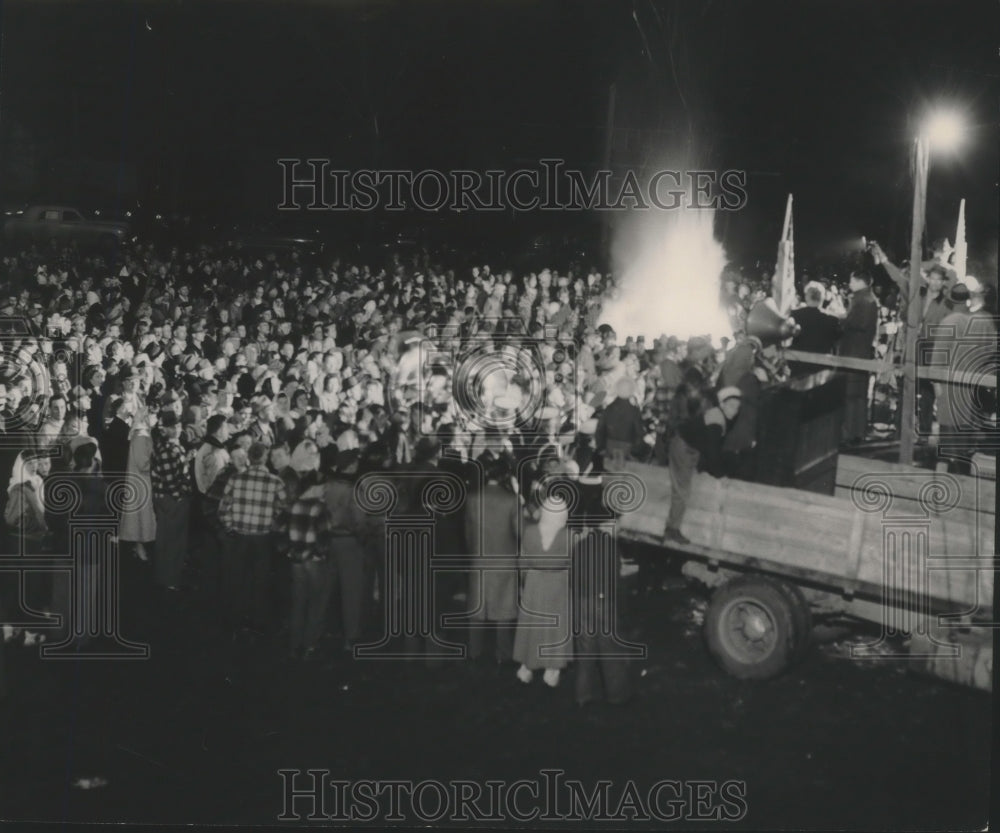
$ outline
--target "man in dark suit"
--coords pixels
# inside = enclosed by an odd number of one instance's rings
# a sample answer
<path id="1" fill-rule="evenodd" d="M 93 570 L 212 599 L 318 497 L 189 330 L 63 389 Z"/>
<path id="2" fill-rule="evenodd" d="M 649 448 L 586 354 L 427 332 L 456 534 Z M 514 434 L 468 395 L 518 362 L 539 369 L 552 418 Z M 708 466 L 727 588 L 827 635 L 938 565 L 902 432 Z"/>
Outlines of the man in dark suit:
<path id="1" fill-rule="evenodd" d="M 130 426 L 126 420 L 125 401 L 119 397 L 111 401 L 110 408 L 112 418 L 101 437 L 99 444 L 103 463 L 102 468 L 105 474 L 110 477 L 121 476 L 126 472 L 129 447 L 129 438 Z"/>
<path id="2" fill-rule="evenodd" d="M 403 652 L 409 655 L 423 655 L 428 665 L 436 665 L 440 651 L 437 636 L 443 606 L 440 601 L 440 573 L 430 573 L 430 560 L 437 552 L 422 551 L 415 545 L 403 555 L 398 567 L 398 577 L 401 598 L 397 601 L 401 610 L 408 611 L 407 629 L 403 636 Z M 430 495 L 424 493 L 432 482 L 440 479 L 442 450 L 440 441 L 436 437 L 424 436 L 416 442 L 412 461 L 402 467 L 397 481 L 400 493 L 400 506 L 406 514 L 415 517 L 435 517 L 435 543 L 442 526 L 443 514 L 425 502 Z M 454 520 L 461 526 L 463 517 L 460 511 Z M 460 531 L 464 538 L 464 527 Z"/>
<path id="3" fill-rule="evenodd" d="M 842 324 L 838 351 L 840 356 L 866 359 L 874 358 L 874 342 L 878 326 L 878 306 L 871 289 L 871 275 L 865 272 L 853 272 L 848 285 L 852 293 L 847 314 Z M 842 441 L 847 444 L 854 444 L 863 441 L 867 431 L 868 417 L 868 391 L 870 376 L 869 371 L 844 371 L 846 377 L 845 408 L 842 430 Z"/>
<path id="4" fill-rule="evenodd" d="M 800 328 L 791 345 L 791 349 L 800 351 L 825 354 L 832 353 L 840 336 L 841 322 L 835 317 L 825 312 L 821 309 L 824 296 L 824 287 L 817 282 L 810 282 L 805 288 L 805 306 L 791 312 L 790 316 Z M 798 362 L 789 364 L 792 375 L 803 375 L 819 370 L 820 366 Z"/>

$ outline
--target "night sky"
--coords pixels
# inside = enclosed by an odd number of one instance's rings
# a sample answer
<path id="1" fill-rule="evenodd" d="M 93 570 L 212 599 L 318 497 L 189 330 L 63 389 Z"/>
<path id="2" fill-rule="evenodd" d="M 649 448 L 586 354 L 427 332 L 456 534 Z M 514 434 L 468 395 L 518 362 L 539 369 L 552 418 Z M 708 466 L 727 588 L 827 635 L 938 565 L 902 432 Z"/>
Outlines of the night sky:
<path id="1" fill-rule="evenodd" d="M 862 233 L 903 246 L 910 223 L 909 151 L 918 116 L 935 100 L 959 105 L 972 126 L 961 153 L 932 161 L 928 233 L 952 236 L 959 197 L 967 197 L 971 253 L 995 262 L 998 219 L 998 5 L 994 2 L 760 2 L 558 2 L 535 0 L 483 3 L 412 0 L 357 2 L 155 2 L 3 0 L 0 123 L 15 120 L 54 155 L 130 161 L 137 172 L 140 194 L 167 207 L 271 210 L 280 180 L 276 157 L 314 155 L 330 158 L 339 167 L 513 168 L 553 155 L 587 171 L 602 164 L 609 84 L 617 83 L 615 165 L 640 165 L 654 156 L 672 160 L 687 142 L 703 166 L 750 171 L 749 206 L 726 222 L 727 246 L 746 251 L 773 250 L 787 192 L 795 192 L 797 247 L 819 250 Z"/>

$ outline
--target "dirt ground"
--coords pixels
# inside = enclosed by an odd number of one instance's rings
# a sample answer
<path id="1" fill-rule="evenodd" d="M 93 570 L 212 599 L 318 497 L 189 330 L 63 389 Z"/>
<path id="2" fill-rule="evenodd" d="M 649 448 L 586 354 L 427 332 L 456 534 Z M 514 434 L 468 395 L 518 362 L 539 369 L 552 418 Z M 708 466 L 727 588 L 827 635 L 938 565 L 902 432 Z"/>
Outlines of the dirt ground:
<path id="1" fill-rule="evenodd" d="M 135 662 L 40 661 L 31 649 L 7 647 L 9 694 L 0 712 L 0 818 L 14 820 L 276 825 L 283 801 L 282 768 L 323 768 L 344 779 L 535 779 L 544 768 L 558 768 L 587 785 L 608 778 L 620 789 L 631 778 L 642 790 L 662 779 L 746 782 L 746 815 L 735 822 L 675 823 L 681 829 L 727 827 L 746 829 L 981 829 L 987 819 L 992 728 L 990 695 L 913 675 L 898 664 L 861 665 L 828 648 L 813 649 L 801 664 L 771 682 L 742 682 L 723 674 L 711 660 L 697 625 L 705 600 L 663 555 L 640 553 L 641 571 L 624 586 L 628 635 L 648 645 L 648 659 L 635 662 L 637 697 L 626 706 L 575 705 L 571 670 L 557 689 L 519 684 L 510 667 L 464 661 L 433 669 L 398 662 L 354 662 L 331 638 L 319 660 L 307 665 L 283 659 L 283 642 L 277 634 L 253 644 L 234 640 L 216 624 L 209 597 L 195 588 L 167 596 L 153 588 L 146 566 L 127 558 L 123 564 L 123 634 L 152 644 L 152 658 Z M 79 778 L 105 778 L 106 785 L 87 790 L 72 785 Z"/>

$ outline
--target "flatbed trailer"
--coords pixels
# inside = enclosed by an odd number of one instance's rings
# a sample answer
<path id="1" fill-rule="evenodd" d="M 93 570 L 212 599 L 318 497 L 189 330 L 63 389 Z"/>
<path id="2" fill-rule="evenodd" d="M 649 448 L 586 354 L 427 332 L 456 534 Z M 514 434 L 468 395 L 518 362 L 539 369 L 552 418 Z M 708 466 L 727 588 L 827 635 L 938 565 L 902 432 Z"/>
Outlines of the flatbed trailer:
<path id="1" fill-rule="evenodd" d="M 715 589 L 704 623 L 708 647 L 725 670 L 741 678 L 766 678 L 780 673 L 809 648 L 814 616 L 832 614 L 866 620 L 881 626 L 881 636 L 870 645 L 856 645 L 853 653 L 858 660 L 891 657 L 908 661 L 914 668 L 967 685 L 992 691 L 993 577 L 995 566 L 995 481 L 984 477 L 961 476 L 843 455 L 837 461 L 835 494 L 830 495 L 696 474 L 682 529 L 690 544 L 664 543 L 663 536 L 671 496 L 669 468 L 626 462 L 625 470 L 641 479 L 646 489 L 643 507 L 618 519 L 620 539 L 663 547 L 686 557 L 683 573 Z"/>

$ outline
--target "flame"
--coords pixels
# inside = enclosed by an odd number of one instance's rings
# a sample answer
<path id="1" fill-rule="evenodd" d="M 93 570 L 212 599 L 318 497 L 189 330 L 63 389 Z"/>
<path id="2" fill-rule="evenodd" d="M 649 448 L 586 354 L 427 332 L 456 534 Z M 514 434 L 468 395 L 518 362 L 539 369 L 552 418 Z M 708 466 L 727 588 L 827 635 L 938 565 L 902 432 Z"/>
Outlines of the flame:
<path id="1" fill-rule="evenodd" d="M 615 274 L 619 276 L 617 294 L 604 303 L 601 322 L 610 324 L 621 337 L 644 335 L 648 341 L 664 335 L 685 339 L 695 336 L 710 336 L 715 343 L 724 336 L 732 337 L 731 323 L 720 303 L 720 279 L 727 262 L 725 251 L 714 235 L 714 209 L 678 209 L 634 214 L 616 234 L 613 247 Z"/>

